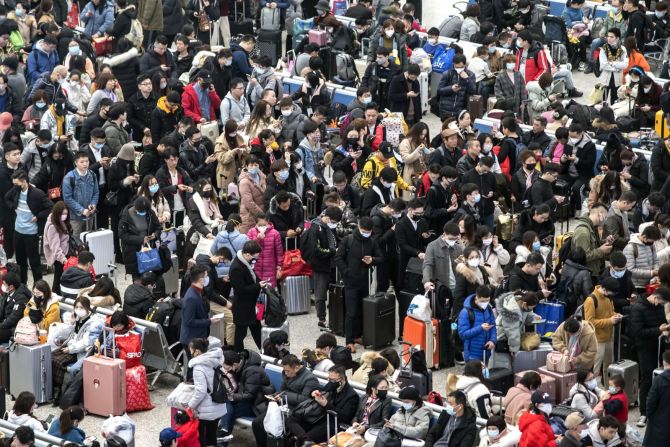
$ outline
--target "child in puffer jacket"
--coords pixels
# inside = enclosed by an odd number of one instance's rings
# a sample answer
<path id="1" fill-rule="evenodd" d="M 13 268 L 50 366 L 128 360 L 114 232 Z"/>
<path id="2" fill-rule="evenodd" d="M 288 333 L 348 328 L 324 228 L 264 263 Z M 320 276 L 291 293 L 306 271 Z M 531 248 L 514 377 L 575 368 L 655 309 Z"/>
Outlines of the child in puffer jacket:
<path id="1" fill-rule="evenodd" d="M 459 315 L 458 324 L 458 333 L 464 344 L 464 360 L 482 360 L 486 362 L 488 358 L 484 359 L 484 350 L 493 350 L 497 341 L 495 318 L 493 310 L 490 304 L 492 294 L 490 286 L 484 285 L 478 287 L 475 295 L 467 298 L 464 303 L 464 306 Z"/>
<path id="2" fill-rule="evenodd" d="M 247 234 L 250 240 L 256 240 L 260 245 L 262 250 L 258 259 L 254 266 L 254 271 L 262 281 L 267 281 L 271 283 L 273 287 L 277 287 L 277 277 L 281 270 L 281 266 L 283 259 L 283 249 L 280 234 L 269 221 L 267 214 L 263 213 L 259 213 L 256 217 L 257 222 L 256 226 L 250 229 Z"/>

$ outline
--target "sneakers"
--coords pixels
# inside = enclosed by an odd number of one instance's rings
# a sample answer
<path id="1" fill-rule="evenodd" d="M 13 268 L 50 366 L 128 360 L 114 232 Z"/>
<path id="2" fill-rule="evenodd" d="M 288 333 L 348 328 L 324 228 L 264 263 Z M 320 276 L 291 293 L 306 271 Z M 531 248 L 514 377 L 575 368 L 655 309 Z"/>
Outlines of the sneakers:
<path id="1" fill-rule="evenodd" d="M 592 63 L 588 63 L 585 68 L 584 73 L 587 74 L 593 73 L 593 65 Z"/>
<path id="2" fill-rule="evenodd" d="M 330 332 L 330 329 L 325 321 L 318 321 L 318 325 L 317 323 L 318 328 L 322 331 L 326 331 Z"/>
<path id="3" fill-rule="evenodd" d="M 640 428 L 646 427 L 647 423 L 647 417 L 643 415 L 641 415 L 636 423 L 637 427 L 642 427 Z"/>
<path id="4" fill-rule="evenodd" d="M 585 62 L 581 62 L 580 61 L 578 70 L 583 72 L 583 70 L 584 72 L 586 68 L 586 64 Z"/>

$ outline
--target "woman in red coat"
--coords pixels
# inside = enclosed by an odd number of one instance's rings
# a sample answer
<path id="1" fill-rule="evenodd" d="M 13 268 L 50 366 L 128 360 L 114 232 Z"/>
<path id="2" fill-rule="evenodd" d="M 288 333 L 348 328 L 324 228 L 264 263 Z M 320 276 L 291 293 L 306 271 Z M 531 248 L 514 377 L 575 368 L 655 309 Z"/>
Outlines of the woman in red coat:
<path id="1" fill-rule="evenodd" d="M 548 418 L 551 413 L 552 408 L 551 399 L 548 394 L 541 391 L 535 391 L 531 397 L 531 404 L 528 412 L 522 414 L 519 420 L 519 428 L 522 433 L 521 438 L 519 443 L 519 447 L 557 447 L 554 434 L 551 427 L 548 422 Z"/>
<path id="2" fill-rule="evenodd" d="M 262 249 L 260 256 L 254 267 L 255 272 L 261 280 L 270 282 L 273 287 L 277 286 L 277 277 L 280 273 L 283 260 L 283 249 L 280 234 L 269 221 L 267 215 L 261 213 L 256 215 L 257 225 L 249 230 L 247 234 L 250 240 L 258 241 Z"/>

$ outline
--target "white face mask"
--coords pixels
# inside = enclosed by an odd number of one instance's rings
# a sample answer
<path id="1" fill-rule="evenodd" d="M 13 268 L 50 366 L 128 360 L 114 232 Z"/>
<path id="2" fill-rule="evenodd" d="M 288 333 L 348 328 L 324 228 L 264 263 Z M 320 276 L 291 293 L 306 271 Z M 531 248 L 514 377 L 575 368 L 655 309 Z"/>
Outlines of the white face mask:
<path id="1" fill-rule="evenodd" d="M 515 67 L 516 64 L 514 63 L 506 63 L 506 69 L 509 71 L 513 71 Z"/>
<path id="2" fill-rule="evenodd" d="M 550 403 L 544 403 L 539 405 L 538 404 L 538 409 L 544 413 L 548 416 L 550 415 L 553 408 L 552 404 Z"/>
<path id="3" fill-rule="evenodd" d="M 76 308 L 74 311 L 76 315 L 78 318 L 82 318 L 86 317 L 88 313 L 85 309 L 81 308 Z"/>
<path id="4" fill-rule="evenodd" d="M 647 87 L 643 88 L 643 89 L 645 93 L 649 93 L 651 89 L 651 86 Z"/>
<path id="5" fill-rule="evenodd" d="M 589 430 L 587 429 L 585 429 L 580 432 L 580 438 L 582 439 L 586 438 L 589 434 Z"/>
<path id="6" fill-rule="evenodd" d="M 257 227 L 260 232 L 264 233 L 266 231 L 267 227 L 268 226 L 259 226 Z"/>
<path id="7" fill-rule="evenodd" d="M 438 39 L 429 39 L 428 42 L 432 45 L 437 45 L 438 41 Z"/>
<path id="8" fill-rule="evenodd" d="M 290 110 L 282 110 L 281 112 L 282 116 L 287 117 L 291 115 L 292 111 Z"/>
<path id="9" fill-rule="evenodd" d="M 490 246 L 492 243 L 492 238 L 486 238 L 488 239 L 483 239 L 482 242 L 484 246 Z"/>
<path id="10" fill-rule="evenodd" d="M 7 285 L 3 283 L 0 287 L 0 289 L 1 289 L 3 293 L 8 293 L 9 290 Z"/>
<path id="11" fill-rule="evenodd" d="M 483 145 L 483 151 L 486 153 L 490 152 L 492 150 L 493 146 L 493 144 L 489 143 L 487 143 Z"/>
<path id="12" fill-rule="evenodd" d="M 569 138 L 569 140 L 570 144 L 574 144 L 572 145 L 579 143 L 580 139 L 581 138 Z"/>
<path id="13" fill-rule="evenodd" d="M 518 48 L 522 48 L 522 39 L 518 38 L 516 41 L 516 45 Z"/>
<path id="14" fill-rule="evenodd" d="M 333 223 L 331 222 L 327 224 L 328 228 L 332 229 L 336 229 L 337 227 L 337 223 Z"/>
<path id="15" fill-rule="evenodd" d="M 478 258 L 474 259 L 469 259 L 467 262 L 469 267 L 474 268 L 479 267 L 480 263 L 480 259 Z"/>
<path id="16" fill-rule="evenodd" d="M 456 242 L 455 240 L 446 240 L 447 245 L 450 247 L 451 247 L 455 246 Z"/>
<path id="17" fill-rule="evenodd" d="M 597 386 L 597 378 L 596 380 L 595 378 L 590 380 L 585 383 L 586 387 L 590 390 L 595 390 Z"/>
<path id="18" fill-rule="evenodd" d="M 480 302 L 476 304 L 483 310 L 485 310 L 489 305 L 489 303 L 487 302 Z"/>
<path id="19" fill-rule="evenodd" d="M 459 68 L 455 68 L 455 70 L 459 75 L 462 71 L 463 73 L 464 68 L 465 67 L 461 67 Z"/>
<path id="20" fill-rule="evenodd" d="M 394 30 L 385 30 L 385 35 L 389 38 L 393 37 L 394 33 Z"/>

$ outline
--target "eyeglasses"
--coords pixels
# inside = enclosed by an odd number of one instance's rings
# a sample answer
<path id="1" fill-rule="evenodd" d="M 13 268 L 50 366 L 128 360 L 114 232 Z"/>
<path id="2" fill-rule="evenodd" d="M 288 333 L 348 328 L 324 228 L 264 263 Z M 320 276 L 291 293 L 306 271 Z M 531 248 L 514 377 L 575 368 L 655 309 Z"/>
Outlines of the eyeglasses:
<path id="1" fill-rule="evenodd" d="M 138 85 L 142 86 L 150 86 L 153 84 L 150 81 L 148 82 L 143 82 Z"/>

